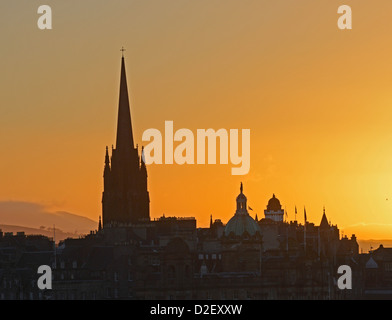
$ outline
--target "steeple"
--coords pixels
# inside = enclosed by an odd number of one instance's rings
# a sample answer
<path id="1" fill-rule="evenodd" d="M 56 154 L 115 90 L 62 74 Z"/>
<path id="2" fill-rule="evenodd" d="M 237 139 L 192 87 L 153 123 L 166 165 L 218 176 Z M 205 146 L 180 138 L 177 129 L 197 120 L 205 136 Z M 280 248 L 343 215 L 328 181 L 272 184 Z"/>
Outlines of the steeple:
<path id="1" fill-rule="evenodd" d="M 105 162 L 105 168 L 109 168 L 110 170 L 110 162 L 109 158 L 108 147 L 106 146 Z"/>
<path id="2" fill-rule="evenodd" d="M 119 94 L 118 118 L 116 145 L 112 150 L 111 159 L 106 148 L 104 178 L 104 190 L 102 198 L 102 218 L 103 228 L 118 225 L 126 225 L 150 220 L 149 211 L 149 194 L 147 186 L 147 170 L 143 155 L 141 161 L 137 149 L 134 145 L 132 129 L 131 116 L 125 67 L 124 55 L 121 60 L 120 95 Z"/>
<path id="3" fill-rule="evenodd" d="M 99 222 L 98 227 L 98 231 L 101 231 L 102 229 L 101 215 L 100 217 L 99 215 Z"/>
<path id="4" fill-rule="evenodd" d="M 105 161 L 104 172 L 104 178 L 108 179 L 111 169 L 110 164 L 108 149 L 108 147 L 106 147 Z M 107 181 L 106 182 L 107 184 Z"/>
<path id="5" fill-rule="evenodd" d="M 240 194 L 236 197 L 237 207 L 236 214 L 239 214 L 248 215 L 247 206 L 247 199 L 245 195 L 243 193 L 243 185 L 241 181 L 240 190 Z"/>
<path id="6" fill-rule="evenodd" d="M 120 90 L 119 97 L 118 120 L 117 130 L 116 149 L 119 150 L 126 150 L 130 148 L 134 149 L 134 144 L 132 128 L 130 109 L 128 91 L 126 75 L 124 56 L 123 56 L 121 61 L 121 69 Z"/>
<path id="7" fill-rule="evenodd" d="M 323 209 L 323 214 L 322 219 L 320 223 L 320 228 L 327 228 L 329 227 L 329 223 L 327 218 L 326 215 L 325 210 L 325 206 Z"/>

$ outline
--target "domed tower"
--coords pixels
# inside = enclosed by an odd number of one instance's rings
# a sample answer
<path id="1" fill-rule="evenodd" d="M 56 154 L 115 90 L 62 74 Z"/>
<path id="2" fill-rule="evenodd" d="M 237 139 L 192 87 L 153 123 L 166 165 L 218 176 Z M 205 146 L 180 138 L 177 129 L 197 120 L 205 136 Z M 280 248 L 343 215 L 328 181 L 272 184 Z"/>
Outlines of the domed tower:
<path id="1" fill-rule="evenodd" d="M 240 237 L 246 234 L 253 237 L 257 233 L 261 233 L 259 227 L 257 223 L 249 214 L 247 210 L 247 199 L 243 192 L 243 184 L 241 183 L 240 189 L 240 193 L 236 199 L 237 207 L 235 215 L 230 219 L 225 228 L 225 236 L 229 236 Z"/>
<path id="2" fill-rule="evenodd" d="M 284 211 L 281 206 L 280 202 L 275 196 L 273 193 L 273 197 L 269 200 L 266 211 L 264 209 L 265 218 L 268 219 L 272 220 L 276 222 L 283 222 Z"/>

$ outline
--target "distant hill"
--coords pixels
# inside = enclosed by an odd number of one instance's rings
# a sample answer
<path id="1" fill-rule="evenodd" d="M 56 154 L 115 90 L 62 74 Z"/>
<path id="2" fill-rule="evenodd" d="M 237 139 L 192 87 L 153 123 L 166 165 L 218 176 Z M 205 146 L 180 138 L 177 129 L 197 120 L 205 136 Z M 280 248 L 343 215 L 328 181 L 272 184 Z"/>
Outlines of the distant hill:
<path id="1" fill-rule="evenodd" d="M 87 234 L 92 230 L 97 230 L 97 222 L 85 217 L 71 213 L 62 211 L 55 212 L 51 212 L 43 206 L 39 204 L 26 202 L 6 201 L 0 201 L 0 225 L 4 225 L 10 227 L 20 226 L 21 228 L 39 230 L 41 235 L 46 230 L 53 235 L 52 229 L 53 225 L 66 234 L 80 235 Z"/>
<path id="2" fill-rule="evenodd" d="M 4 232 L 12 232 L 14 233 L 22 231 L 28 235 L 33 234 L 41 234 L 53 238 L 53 224 L 56 228 L 56 242 L 69 237 L 76 238 L 82 235 L 89 234 L 91 230 L 96 230 L 98 225 L 97 222 L 85 217 L 75 214 L 63 211 L 51 212 L 44 206 L 36 203 L 13 201 L 0 201 L 0 228 Z M 373 231 L 374 227 L 374 232 L 382 230 L 385 236 L 392 235 L 391 230 L 391 226 L 387 225 L 380 225 L 385 228 L 381 230 L 379 225 L 359 225 L 349 228 L 345 228 L 345 234 L 357 233 L 358 241 L 360 248 L 365 253 L 372 249 L 377 249 L 381 244 L 387 247 L 392 247 L 392 239 L 378 240 L 368 239 L 361 239 L 361 233 Z"/>
<path id="3" fill-rule="evenodd" d="M 21 226 L 5 225 L 0 224 L 0 230 L 4 233 L 9 232 L 13 232 L 11 233 L 16 234 L 18 232 L 23 232 L 27 235 L 43 235 L 48 237 L 49 238 L 53 238 L 53 234 L 54 236 L 53 230 L 40 229 L 30 228 Z M 70 233 L 66 233 L 60 230 L 56 229 L 55 235 L 56 237 L 56 243 L 67 238 L 77 238 L 81 235 Z"/>
<path id="4" fill-rule="evenodd" d="M 359 245 L 360 249 L 360 253 L 362 248 L 363 253 L 367 253 L 370 250 L 374 250 L 378 248 L 381 244 L 385 247 L 392 247 L 392 241 L 391 239 L 387 240 L 375 240 L 369 239 L 371 240 L 366 240 L 358 239 L 357 241 Z"/>

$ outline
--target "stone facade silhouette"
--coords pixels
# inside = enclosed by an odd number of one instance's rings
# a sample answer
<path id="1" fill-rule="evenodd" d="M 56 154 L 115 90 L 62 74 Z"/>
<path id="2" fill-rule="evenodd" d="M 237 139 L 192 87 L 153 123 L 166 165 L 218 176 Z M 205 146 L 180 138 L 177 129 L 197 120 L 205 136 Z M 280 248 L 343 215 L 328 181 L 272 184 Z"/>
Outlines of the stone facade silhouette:
<path id="1" fill-rule="evenodd" d="M 124 56 L 122 57 L 118 116 L 116 148 L 112 148 L 112 154 L 110 159 L 108 147 L 106 147 L 105 163 L 103 176 L 104 180 L 104 189 L 102 199 L 103 228 L 120 224 L 126 225 L 150 220 L 149 205 L 149 193 L 147 189 L 147 171 L 143 155 L 143 148 L 139 157 L 138 147 L 135 148 L 134 144 L 131 117 L 125 66 Z"/>

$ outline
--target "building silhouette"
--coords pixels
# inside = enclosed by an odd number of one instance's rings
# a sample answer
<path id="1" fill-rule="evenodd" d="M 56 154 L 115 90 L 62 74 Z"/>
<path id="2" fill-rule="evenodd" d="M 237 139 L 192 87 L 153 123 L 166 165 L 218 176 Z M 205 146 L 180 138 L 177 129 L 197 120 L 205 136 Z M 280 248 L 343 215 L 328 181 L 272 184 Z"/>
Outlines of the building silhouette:
<path id="1" fill-rule="evenodd" d="M 273 194 L 273 197 L 269 200 L 266 211 L 265 209 L 264 211 L 265 217 L 274 221 L 279 222 L 283 222 L 284 211 L 282 209 L 280 202 L 275 196 L 275 194 Z"/>
<path id="2" fill-rule="evenodd" d="M 104 180 L 104 189 L 102 199 L 102 204 L 103 226 L 105 228 L 119 224 L 126 225 L 137 222 L 150 220 L 149 207 L 149 193 L 147 189 L 147 171 L 142 151 L 142 156 L 139 156 L 138 147 L 134 146 L 133 134 L 129 100 L 124 57 L 122 57 L 121 64 L 121 72 L 117 130 L 116 148 L 112 148 L 112 154 L 109 159 L 108 147 L 106 147 L 105 163 L 103 176 Z"/>
<path id="3" fill-rule="evenodd" d="M 237 196 L 236 201 L 237 208 L 235 214 L 228 222 L 225 228 L 224 233 L 226 237 L 242 237 L 246 236 L 251 237 L 256 236 L 260 236 L 260 229 L 257 223 L 249 214 L 247 208 L 247 199 L 243 192 L 243 185 L 241 182 L 240 190 L 240 194 Z"/>
<path id="4" fill-rule="evenodd" d="M 284 212 L 278 198 L 273 194 L 261 219 L 253 219 L 248 212 L 247 200 L 242 182 L 237 198 L 235 214 L 226 224 L 220 219 L 211 218 L 209 228 L 198 228 L 196 219 L 191 217 L 162 217 L 151 220 L 149 213 L 149 195 L 147 187 L 147 171 L 142 155 L 134 145 L 124 58 L 121 63 L 120 91 L 116 147 L 112 149 L 111 158 L 106 147 L 104 174 L 104 188 L 102 200 L 102 214 L 96 230 L 78 239 L 67 239 L 54 246 L 52 240 L 42 236 L 27 236 L 23 233 L 13 234 L 0 232 L 0 299 L 108 300 L 129 299 L 214 299 L 219 300 L 256 299 L 337 299 L 392 298 L 392 253 L 390 248 L 380 248 L 368 254 L 359 254 L 356 237 L 340 237 L 338 226 L 329 223 L 324 208 L 319 226 L 305 220 L 303 225 L 297 221 L 284 221 Z M 37 287 L 37 268 L 43 264 L 51 266 L 53 273 L 53 290 L 40 291 Z M 343 264 L 351 266 L 353 274 L 353 290 L 339 290 L 336 285 L 338 267 Z"/>

